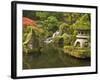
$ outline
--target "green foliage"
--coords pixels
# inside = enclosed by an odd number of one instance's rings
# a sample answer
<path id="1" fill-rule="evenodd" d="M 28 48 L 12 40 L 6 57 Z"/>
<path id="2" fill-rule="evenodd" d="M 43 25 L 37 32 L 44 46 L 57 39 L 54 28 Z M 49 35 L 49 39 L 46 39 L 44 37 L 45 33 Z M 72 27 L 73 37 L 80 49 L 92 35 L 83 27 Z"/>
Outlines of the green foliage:
<path id="1" fill-rule="evenodd" d="M 89 14 L 85 14 L 77 20 L 75 24 L 73 24 L 74 29 L 90 29 L 90 25 L 91 27 L 90 23 L 91 25 L 90 16 Z"/>
<path id="2" fill-rule="evenodd" d="M 23 30 L 23 34 L 24 32 L 23 37 L 23 44 L 27 44 L 31 38 L 32 32 L 32 26 L 27 26 L 29 27 L 24 27 Z"/>
<path id="3" fill-rule="evenodd" d="M 69 45 L 71 41 L 70 42 L 71 37 L 67 34 L 65 32 L 62 36 L 62 37 L 64 40 L 64 45 Z"/>
<path id="4" fill-rule="evenodd" d="M 58 20 L 61 18 L 58 18 L 62 16 L 59 16 L 63 14 L 59 13 L 55 13 L 51 12 L 53 13 L 47 12 L 36 12 L 36 16 L 38 20 L 38 25 L 42 28 L 43 28 L 47 35 L 45 36 L 49 37 L 47 36 L 52 36 L 55 31 L 58 30 L 58 26 L 60 25 L 61 21 Z"/>
<path id="5" fill-rule="evenodd" d="M 49 47 L 48 44 L 44 43 L 45 40 L 50 37 L 52 38 L 53 34 L 57 31 L 61 32 L 60 33 L 59 36 L 55 36 L 52 40 L 51 45 L 52 43 L 55 47 L 59 47 L 62 48 L 64 45 L 64 50 L 65 48 L 69 49 L 66 51 L 73 51 L 75 54 L 84 53 L 85 56 L 85 51 L 87 54 L 86 50 L 87 51 L 86 49 L 82 50 L 80 49 L 82 48 L 78 48 L 72 47 L 76 39 L 77 31 L 77 29 L 90 29 L 91 25 L 90 15 L 91 17 L 91 15 L 87 13 L 80 13 L 64 12 L 53 12 L 37 11 L 27 11 L 25 12 L 24 10 L 23 15 L 24 16 L 28 17 L 35 20 L 36 20 L 37 24 L 37 26 L 33 28 L 31 27 L 33 26 L 29 26 L 25 28 L 23 28 L 23 44 L 24 50 L 25 52 L 29 52 L 30 50 L 34 52 L 38 50 L 39 48 L 40 47 L 44 47 L 45 45 Z M 27 46 L 30 44 L 34 45 L 33 46 L 32 50 Z M 89 37 L 89 41 L 91 40 Z M 88 44 L 84 45 L 87 46 L 87 45 Z M 36 48 L 37 50 L 35 50 Z"/>
<path id="6" fill-rule="evenodd" d="M 41 32 L 41 31 L 39 32 L 40 31 L 34 28 L 32 26 L 28 26 L 23 29 L 23 49 L 25 53 L 29 53 L 30 51 L 34 51 L 35 48 L 37 48 L 38 49 L 41 46 L 43 45 L 43 41 L 42 40 L 43 40 L 44 37 L 43 36 L 45 35 L 44 32 Z M 42 42 L 41 41 L 42 41 Z M 30 46 L 31 46 L 31 47 Z"/>
<path id="7" fill-rule="evenodd" d="M 36 17 L 40 19 L 40 20 L 44 20 L 47 19 L 47 18 L 49 14 L 48 12 L 36 12 Z"/>
<path id="8" fill-rule="evenodd" d="M 75 23 L 77 19 L 79 19 L 83 14 L 84 13 L 79 14 L 81 13 L 64 13 L 63 17 L 64 15 L 64 20 L 67 24 L 71 25 Z"/>
<path id="9" fill-rule="evenodd" d="M 56 17 L 52 16 L 50 16 L 47 18 L 48 19 L 43 22 L 45 23 L 44 26 L 46 27 L 47 31 L 50 31 L 55 32 L 58 28 L 57 24 L 58 26 L 58 21 Z"/>
<path id="10" fill-rule="evenodd" d="M 63 38 L 61 36 L 57 36 L 53 38 L 53 43 L 55 46 L 59 46 L 59 44 L 58 44 L 60 39 Z"/>
<path id="11" fill-rule="evenodd" d="M 36 15 L 35 14 L 33 11 L 29 11 L 23 10 L 23 17 L 27 17 L 34 20 Z"/>
<path id="12" fill-rule="evenodd" d="M 62 23 L 59 28 L 60 32 L 60 34 L 67 33 L 69 34 L 70 32 L 70 28 L 68 24 L 64 23 Z"/>
<path id="13" fill-rule="evenodd" d="M 70 38 L 71 44 L 72 45 L 73 45 L 76 39 L 77 31 L 75 29 L 70 37 L 71 39 Z"/>

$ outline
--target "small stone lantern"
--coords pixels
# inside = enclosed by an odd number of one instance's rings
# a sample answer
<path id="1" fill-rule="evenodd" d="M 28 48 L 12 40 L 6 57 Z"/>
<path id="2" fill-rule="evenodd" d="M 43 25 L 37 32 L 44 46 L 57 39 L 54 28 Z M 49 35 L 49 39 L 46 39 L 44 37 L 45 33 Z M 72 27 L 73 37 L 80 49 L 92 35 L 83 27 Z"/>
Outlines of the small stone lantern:
<path id="1" fill-rule="evenodd" d="M 75 47 L 81 47 L 79 48 L 89 47 L 89 41 L 90 33 L 90 29 L 77 29 L 78 33 L 76 36 L 76 40 L 74 44 Z"/>

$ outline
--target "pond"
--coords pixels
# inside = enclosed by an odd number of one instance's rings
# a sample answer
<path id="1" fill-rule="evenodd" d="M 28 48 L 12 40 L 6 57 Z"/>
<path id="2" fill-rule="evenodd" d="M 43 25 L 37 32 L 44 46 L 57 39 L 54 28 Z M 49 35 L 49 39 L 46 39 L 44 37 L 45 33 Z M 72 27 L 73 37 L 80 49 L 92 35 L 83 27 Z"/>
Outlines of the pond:
<path id="1" fill-rule="evenodd" d="M 47 68 L 52 68 L 67 67 L 77 67 L 86 66 L 90 66 L 91 64 L 89 63 L 91 63 L 90 59 L 80 59 L 70 56 L 69 55 L 64 53 L 62 50 L 62 49 L 59 48 L 51 45 L 46 45 L 48 46 L 44 46 L 41 51 L 40 53 L 32 53 L 26 56 L 23 56 L 23 69 L 32 69 Z"/>

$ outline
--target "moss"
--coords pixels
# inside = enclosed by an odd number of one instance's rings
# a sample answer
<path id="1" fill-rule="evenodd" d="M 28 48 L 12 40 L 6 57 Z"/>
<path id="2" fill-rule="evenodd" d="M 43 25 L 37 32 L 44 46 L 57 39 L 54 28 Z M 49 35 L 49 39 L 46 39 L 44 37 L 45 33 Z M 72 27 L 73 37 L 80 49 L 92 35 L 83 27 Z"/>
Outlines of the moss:
<path id="1" fill-rule="evenodd" d="M 91 57 L 91 53 L 89 48 L 83 48 L 70 46 L 64 46 L 64 53 L 66 53 L 72 56 L 79 58 L 87 58 Z"/>

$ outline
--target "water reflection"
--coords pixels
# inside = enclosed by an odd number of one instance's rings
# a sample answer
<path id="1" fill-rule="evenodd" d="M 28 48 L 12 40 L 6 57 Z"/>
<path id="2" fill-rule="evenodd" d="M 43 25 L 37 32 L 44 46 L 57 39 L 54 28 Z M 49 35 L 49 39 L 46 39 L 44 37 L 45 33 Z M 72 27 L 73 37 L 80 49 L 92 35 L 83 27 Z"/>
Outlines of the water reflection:
<path id="1" fill-rule="evenodd" d="M 90 66 L 91 64 L 90 63 L 90 59 L 78 59 L 74 57 L 70 56 L 69 55 L 64 53 L 62 50 L 55 47 L 50 46 L 46 46 L 43 48 L 42 49 L 41 55 L 40 53 L 32 53 L 26 56 L 23 56 L 23 69 L 29 69 L 44 68 L 50 68 L 65 67 L 75 67 L 86 66 Z"/>

